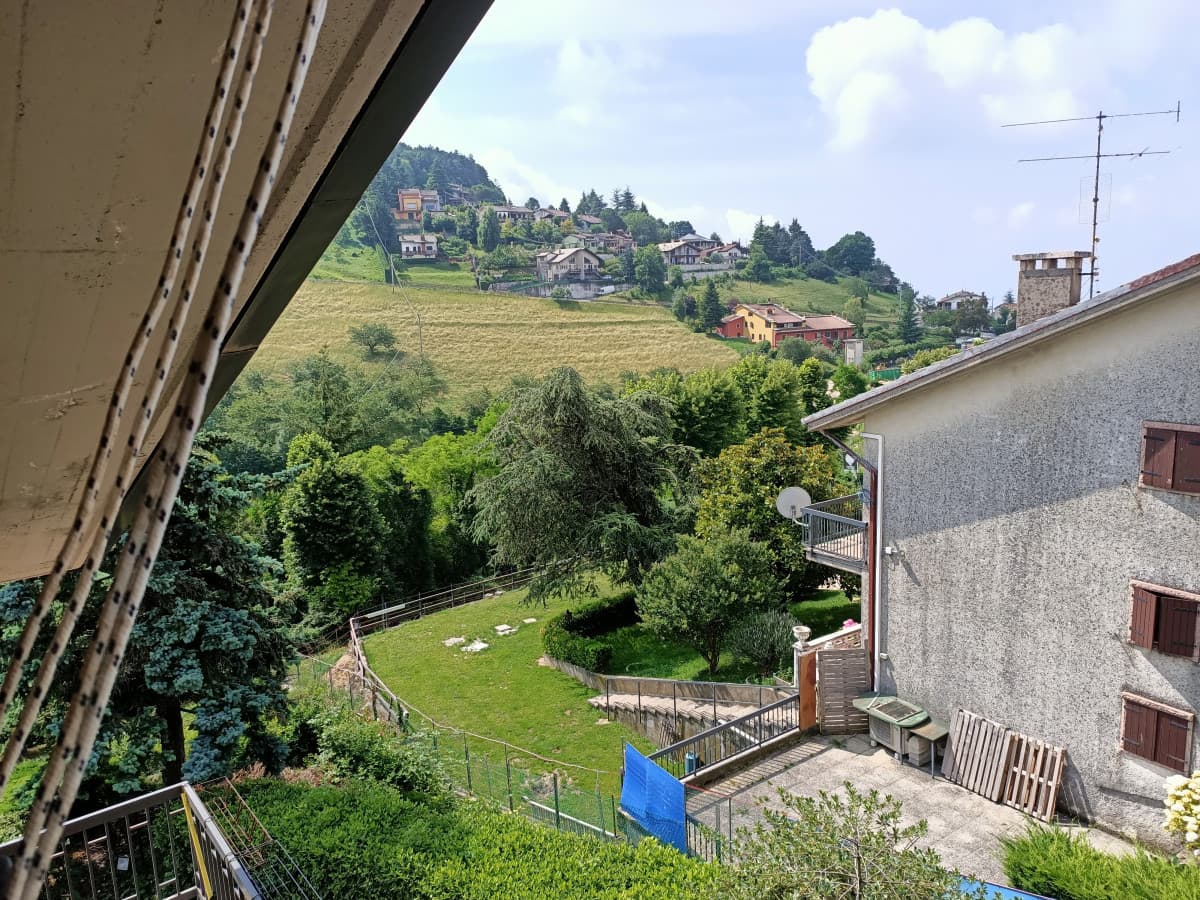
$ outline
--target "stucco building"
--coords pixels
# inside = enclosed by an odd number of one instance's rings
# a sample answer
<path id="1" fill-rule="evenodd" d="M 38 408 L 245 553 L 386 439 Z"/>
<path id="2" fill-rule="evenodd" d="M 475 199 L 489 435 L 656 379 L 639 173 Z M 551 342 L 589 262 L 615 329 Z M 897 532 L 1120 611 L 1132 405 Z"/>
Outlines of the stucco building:
<path id="1" fill-rule="evenodd" d="M 727 338 L 744 337 L 755 342 L 767 341 L 774 349 L 786 338 L 797 338 L 824 344 L 831 347 L 837 342 L 853 338 L 855 329 L 853 323 L 835 315 L 808 315 L 795 313 L 783 307 L 772 304 L 753 304 L 741 303 L 736 306 L 732 314 L 723 318 L 716 332 Z"/>
<path id="2" fill-rule="evenodd" d="M 406 259 L 436 259 L 438 254 L 438 236 L 433 234 L 400 234 L 399 239 L 401 256 Z"/>
<path id="3" fill-rule="evenodd" d="M 537 274 L 540 281 L 582 280 L 599 276 L 602 262 L 596 252 L 583 248 L 572 248 L 553 251 L 545 251 L 537 254 L 536 261 Z"/>
<path id="4" fill-rule="evenodd" d="M 830 429 L 862 426 L 866 479 L 863 555 L 847 568 L 864 573 L 864 604 L 875 685 L 949 720 L 956 708 L 966 709 L 1068 750 L 1059 807 L 1106 826 L 1160 844 L 1164 778 L 1200 767 L 1195 719 L 1200 703 L 1200 284 L 1200 254 L 1080 304 L 1078 263 L 1044 267 L 1030 280 L 1026 261 L 1049 258 L 1023 255 L 1018 307 L 1032 303 L 1027 325 L 807 418 L 805 424 L 834 438 Z"/>
<path id="5" fill-rule="evenodd" d="M 420 223 L 425 212 L 440 212 L 442 208 L 439 193 L 435 190 L 429 190 L 413 188 L 398 190 L 398 207 L 395 213 L 397 219 L 402 223 L 407 223 L 411 222 Z"/>

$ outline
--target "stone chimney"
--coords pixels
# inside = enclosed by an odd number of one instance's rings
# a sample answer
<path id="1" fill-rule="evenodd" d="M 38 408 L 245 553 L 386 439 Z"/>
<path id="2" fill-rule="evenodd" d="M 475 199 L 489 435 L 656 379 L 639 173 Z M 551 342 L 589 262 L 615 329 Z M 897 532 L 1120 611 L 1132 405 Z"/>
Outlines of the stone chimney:
<path id="1" fill-rule="evenodd" d="M 1020 265 L 1017 295 L 1017 326 L 1019 327 L 1078 303 L 1081 295 L 1082 271 L 1083 260 L 1092 258 L 1088 251 L 1055 251 L 1042 253 L 1019 254 L 1012 256 Z"/>

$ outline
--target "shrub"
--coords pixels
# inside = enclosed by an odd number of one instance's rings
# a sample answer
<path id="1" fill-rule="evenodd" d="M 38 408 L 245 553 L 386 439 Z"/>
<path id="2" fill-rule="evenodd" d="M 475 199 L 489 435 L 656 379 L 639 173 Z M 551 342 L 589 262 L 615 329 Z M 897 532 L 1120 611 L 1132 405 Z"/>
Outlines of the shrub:
<path id="1" fill-rule="evenodd" d="M 1062 900 L 1165 900 L 1169 898 L 1190 898 L 1200 896 L 1200 869 L 1181 865 L 1172 860 L 1143 851 L 1127 856 L 1113 856 L 1094 849 L 1082 834 L 1072 835 L 1062 830 L 1033 825 L 1020 837 L 1002 839 L 1005 873 L 1015 887 Z"/>
<path id="2" fill-rule="evenodd" d="M 958 353 L 958 349 L 950 345 L 918 351 L 911 359 L 904 362 L 901 367 L 901 372 L 906 375 L 953 356 Z"/>
<path id="3" fill-rule="evenodd" d="M 609 642 L 599 637 L 639 621 L 633 591 L 627 591 L 617 595 L 587 604 L 575 611 L 567 610 L 547 622 L 542 631 L 543 652 L 548 656 L 593 671 L 602 671 L 608 667 L 612 657 L 612 648 Z"/>
<path id="4" fill-rule="evenodd" d="M 338 717 L 323 728 L 318 737 L 319 758 L 336 776 L 347 779 L 367 779 L 386 784 L 405 792 L 431 797 L 443 796 L 449 791 L 449 783 L 437 758 L 427 751 L 423 743 L 408 740 L 396 734 L 388 725 L 360 720 L 348 713 Z"/>
<path id="5" fill-rule="evenodd" d="M 891 363 L 911 356 L 919 351 L 947 345 L 947 339 L 933 335 L 916 342 L 908 343 L 893 344 L 870 351 L 864 354 L 864 363 L 871 366 L 882 364 Z"/>
<path id="6" fill-rule="evenodd" d="M 751 614 L 737 624 L 730 633 L 728 640 L 729 648 L 736 657 L 749 661 L 760 675 L 769 675 L 778 670 L 786 659 L 790 657 L 795 638 L 792 628 L 797 622 L 788 613 L 778 610 L 766 610 Z"/>
<path id="7" fill-rule="evenodd" d="M 809 278 L 820 280 L 833 284 L 837 283 L 836 273 L 834 269 L 823 262 L 819 260 L 812 260 L 804 265 L 803 269 Z"/>
<path id="8" fill-rule="evenodd" d="M 1182 775 L 1173 776 L 1167 780 L 1166 817 L 1163 827 L 1166 832 L 1180 836 L 1184 849 L 1196 857 L 1200 857 L 1200 772 L 1194 772 L 1190 778 Z"/>

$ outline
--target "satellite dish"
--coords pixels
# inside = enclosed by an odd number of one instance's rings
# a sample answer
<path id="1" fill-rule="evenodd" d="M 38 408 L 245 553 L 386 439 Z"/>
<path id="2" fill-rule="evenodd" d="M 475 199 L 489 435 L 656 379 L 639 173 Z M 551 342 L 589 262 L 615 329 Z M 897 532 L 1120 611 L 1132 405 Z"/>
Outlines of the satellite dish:
<path id="1" fill-rule="evenodd" d="M 812 501 L 811 497 L 807 491 L 799 487 L 788 487 L 781 492 L 776 501 L 776 508 L 780 515 L 794 521 L 799 517 L 799 511 L 811 505 Z"/>

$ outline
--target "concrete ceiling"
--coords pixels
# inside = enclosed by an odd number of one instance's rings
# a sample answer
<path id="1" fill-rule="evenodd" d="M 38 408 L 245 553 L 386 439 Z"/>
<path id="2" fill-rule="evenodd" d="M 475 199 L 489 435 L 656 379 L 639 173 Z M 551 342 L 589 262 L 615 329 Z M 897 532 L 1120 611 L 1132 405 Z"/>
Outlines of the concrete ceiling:
<path id="1" fill-rule="evenodd" d="M 0 0 L 0 354 L 0 583 L 47 572 L 70 527 L 125 352 L 154 289 L 199 139 L 235 5 L 233 0 L 170 3 L 129 0 L 61 5 Z M 487 9 L 491 0 L 390 0 L 332 0 L 303 93 L 288 151 L 242 286 L 237 323 L 225 349 L 209 408 L 239 372 Z M 276 0 L 272 30 L 247 112 L 238 159 L 228 175 L 225 205 L 216 221 L 213 247 L 226 248 L 274 114 L 300 26 L 303 0 Z M 194 339 L 194 322 L 168 383 L 176 388 Z M 215 270 L 198 290 L 202 298 L 212 292 Z M 136 403 L 146 387 L 142 381 L 133 389 Z"/>

